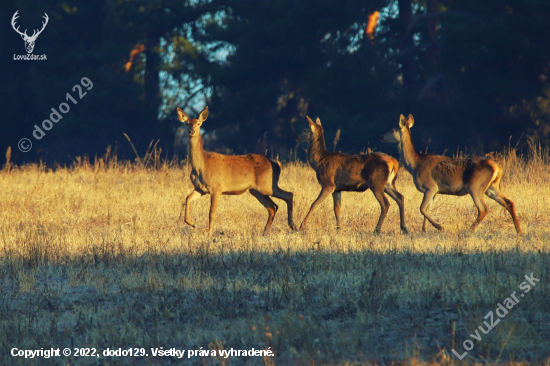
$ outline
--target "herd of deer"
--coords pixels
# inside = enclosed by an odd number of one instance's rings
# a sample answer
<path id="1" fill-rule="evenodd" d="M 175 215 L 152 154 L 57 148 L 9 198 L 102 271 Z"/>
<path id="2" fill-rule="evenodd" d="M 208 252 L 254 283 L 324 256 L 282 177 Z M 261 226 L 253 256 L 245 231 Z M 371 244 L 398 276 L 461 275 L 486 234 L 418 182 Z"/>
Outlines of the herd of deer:
<path id="1" fill-rule="evenodd" d="M 198 119 L 190 119 L 182 109 L 177 109 L 180 121 L 187 125 L 189 136 L 189 157 L 191 165 L 191 180 L 195 189 L 186 197 L 185 221 L 189 226 L 196 227 L 190 218 L 190 202 L 206 194 L 212 195 L 209 217 L 209 232 L 212 232 L 214 218 L 221 195 L 239 195 L 249 191 L 268 211 L 269 215 L 264 234 L 269 231 L 278 207 L 269 196 L 284 200 L 288 208 L 288 223 L 292 231 L 296 229 L 292 218 L 293 206 L 293 194 L 282 189 L 278 185 L 282 167 L 280 163 L 261 155 L 254 154 L 231 156 L 205 151 L 199 129 L 208 116 L 208 106 L 200 114 Z M 478 210 L 478 217 L 470 227 L 473 231 L 489 212 L 484 199 L 484 194 L 491 198 L 507 209 L 512 217 L 517 233 L 522 234 L 513 202 L 503 195 L 499 189 L 503 170 L 495 161 L 484 158 L 463 159 L 417 153 L 412 143 L 410 130 L 415 123 L 411 114 L 407 119 L 401 114 L 398 126 L 380 137 L 381 141 L 397 144 L 399 155 L 406 169 L 412 176 L 416 188 L 424 194 L 420 209 L 424 219 L 422 230 L 426 231 L 427 220 L 438 230 L 444 230 L 429 214 L 429 209 L 437 194 L 460 196 L 470 194 Z M 309 126 L 297 137 L 297 141 L 308 143 L 308 162 L 315 171 L 321 190 L 302 223 L 300 229 L 306 228 L 309 217 L 318 206 L 332 193 L 337 226 L 340 228 L 341 191 L 362 192 L 370 188 L 381 207 L 381 213 L 374 232 L 379 234 L 390 205 L 385 193 L 398 203 L 400 214 L 400 227 L 403 233 L 408 233 L 404 212 L 404 197 L 395 187 L 399 164 L 393 157 L 382 153 L 351 155 L 328 151 L 325 144 L 324 131 L 319 118 L 314 122 L 307 116 Z"/>

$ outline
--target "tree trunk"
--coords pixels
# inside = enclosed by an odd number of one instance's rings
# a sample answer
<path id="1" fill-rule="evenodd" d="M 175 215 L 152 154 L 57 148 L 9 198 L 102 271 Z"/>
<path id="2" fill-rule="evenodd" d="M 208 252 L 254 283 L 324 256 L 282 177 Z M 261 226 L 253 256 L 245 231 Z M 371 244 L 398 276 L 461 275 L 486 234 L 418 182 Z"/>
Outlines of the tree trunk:
<path id="1" fill-rule="evenodd" d="M 429 37 L 430 42 L 431 42 L 433 47 L 428 47 L 426 51 L 427 53 L 427 59 L 431 66 L 435 66 L 437 64 L 439 57 L 439 48 L 437 42 L 436 35 L 438 27 L 438 21 L 436 17 L 428 18 L 427 26 L 427 30 Z M 427 10 L 428 14 L 438 13 L 439 9 L 438 0 L 427 0 Z"/>
<path id="2" fill-rule="evenodd" d="M 413 37 L 413 32 L 407 32 L 407 29 L 412 19 L 412 11 L 411 0 L 398 0 L 399 12 L 399 17 L 403 31 L 403 34 L 406 34 L 406 38 L 403 40 L 401 50 L 407 49 L 414 46 Z M 414 91 L 416 84 L 416 73 L 414 52 L 409 52 L 401 58 L 402 71 L 403 85 L 406 90 L 411 93 Z"/>
<path id="3" fill-rule="evenodd" d="M 150 140 L 157 136 L 158 130 L 158 114 L 161 102 L 159 83 L 160 55 L 154 50 L 159 48 L 159 38 L 148 37 L 146 41 L 146 47 L 144 52 L 146 56 L 146 61 L 144 79 L 144 114 L 141 122 L 140 135 L 144 140 L 138 142 L 140 145 L 149 144 Z"/>

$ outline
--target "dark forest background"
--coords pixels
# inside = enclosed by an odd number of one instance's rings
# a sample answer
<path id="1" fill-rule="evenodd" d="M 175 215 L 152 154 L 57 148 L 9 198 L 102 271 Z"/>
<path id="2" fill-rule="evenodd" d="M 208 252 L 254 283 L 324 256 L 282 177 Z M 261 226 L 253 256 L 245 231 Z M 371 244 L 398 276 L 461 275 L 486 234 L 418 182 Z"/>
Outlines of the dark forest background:
<path id="1" fill-rule="evenodd" d="M 69 163 L 79 156 L 102 155 L 110 144 L 123 159 L 136 157 L 124 134 L 128 135 L 141 156 L 153 140 L 168 158 L 173 158 L 178 126 L 175 110 L 179 105 L 194 118 L 207 103 L 211 111 L 208 121 L 203 125 L 208 149 L 226 153 L 271 152 L 286 160 L 295 144 L 294 135 L 306 126 L 305 115 L 321 118 L 330 147 L 337 130 L 341 130 L 337 150 L 356 153 L 370 148 L 396 154 L 395 147 L 379 143 L 378 136 L 397 125 L 399 114 L 414 114 L 416 123 L 412 133 L 418 150 L 449 154 L 460 150 L 480 154 L 533 140 L 548 145 L 550 130 L 550 1 L 546 0 L 318 0 L 219 0 L 205 1 L 135 0 L 0 1 L 0 149 L 12 148 L 12 162 L 39 161 Z M 40 141 L 31 136 L 35 125 L 40 125 L 66 98 L 83 76 L 93 81 L 93 88 L 57 123 Z M 11 18 L 19 10 L 19 29 L 39 29 L 45 12 L 50 22 L 37 39 L 33 54 L 47 54 L 47 61 L 16 61 L 13 56 L 26 54 L 23 40 L 11 27 Z M 33 141 L 32 151 L 25 153 L 16 148 L 19 140 L 25 137 Z"/>

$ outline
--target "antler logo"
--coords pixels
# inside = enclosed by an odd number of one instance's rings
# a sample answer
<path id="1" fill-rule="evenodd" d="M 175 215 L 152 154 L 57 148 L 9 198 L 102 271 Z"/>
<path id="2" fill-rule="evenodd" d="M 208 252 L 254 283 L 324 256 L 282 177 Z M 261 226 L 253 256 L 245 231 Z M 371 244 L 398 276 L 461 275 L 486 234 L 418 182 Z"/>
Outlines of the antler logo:
<path id="1" fill-rule="evenodd" d="M 20 34 L 25 43 L 25 47 L 28 54 L 32 53 L 34 48 L 35 42 L 37 38 L 47 25 L 49 19 L 46 13 L 44 17 L 46 22 L 42 22 L 43 26 L 41 30 L 34 30 L 33 35 L 29 37 L 26 33 L 27 29 L 23 32 L 19 32 L 19 27 L 16 28 L 16 20 L 19 16 L 18 15 L 18 10 L 13 16 L 11 23 L 14 30 L 19 34 Z"/>

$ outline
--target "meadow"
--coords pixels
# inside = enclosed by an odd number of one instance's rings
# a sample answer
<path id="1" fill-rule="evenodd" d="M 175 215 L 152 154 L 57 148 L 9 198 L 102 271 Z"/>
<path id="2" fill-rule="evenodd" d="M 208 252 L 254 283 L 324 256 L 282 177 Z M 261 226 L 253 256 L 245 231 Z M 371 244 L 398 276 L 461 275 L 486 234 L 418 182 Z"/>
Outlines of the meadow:
<path id="1" fill-rule="evenodd" d="M 410 174 L 400 168 L 397 188 L 404 196 L 409 235 L 400 234 L 398 209 L 393 199 L 380 235 L 372 234 L 381 209 L 371 193 L 343 193 L 342 230 L 336 231 L 331 199 L 327 199 L 311 218 L 308 230 L 292 232 L 286 222 L 286 204 L 276 199 L 279 209 L 270 234 L 262 235 L 268 212 L 249 194 L 222 197 L 212 237 L 207 234 L 209 196 L 194 201 L 190 212 L 198 228 L 194 229 L 183 223 L 183 203 L 191 188 L 185 161 L 161 161 L 158 157 L 136 162 L 123 162 L 107 156 L 93 160 L 79 159 L 70 167 L 49 167 L 38 164 L 18 166 L 7 164 L 0 173 L 0 360 L 1 364 L 80 365 L 159 365 L 183 363 L 174 357 L 153 357 L 149 348 L 210 350 L 271 349 L 275 357 L 185 357 L 185 364 L 208 365 L 408 365 L 517 364 L 550 365 L 550 164 L 547 153 L 533 148 L 525 157 L 513 150 L 493 156 L 505 168 L 501 191 L 515 203 L 524 234 L 518 237 L 509 214 L 493 200 L 486 199 L 490 212 L 474 233 L 468 229 L 478 213 L 470 197 L 437 196 L 432 212 L 446 230 L 440 233 L 430 226 L 427 233 L 421 233 L 423 218 L 418 210 L 423 195 L 415 189 Z M 279 187 L 295 193 L 295 223 L 299 224 L 321 189 L 311 168 L 299 162 L 284 163 Z M 136 347 L 148 349 L 149 357 L 59 357 L 32 361 L 10 355 L 11 348 L 25 349 L 93 347 L 99 350 Z M 481 341 L 469 337 L 486 320 L 485 315 L 509 297 L 531 273 L 540 281 L 486 334 L 478 331 Z M 469 338 L 474 346 L 460 362 L 451 350 L 464 354 L 463 342 Z"/>

